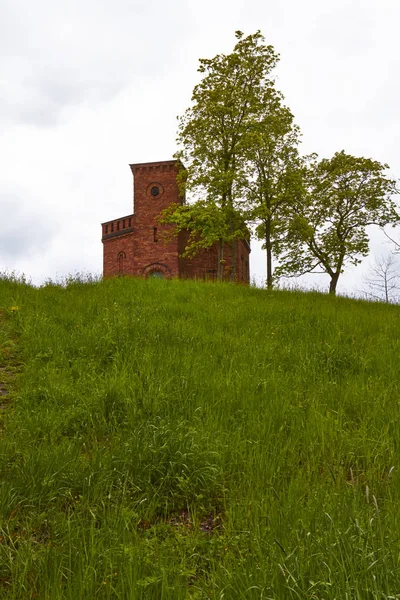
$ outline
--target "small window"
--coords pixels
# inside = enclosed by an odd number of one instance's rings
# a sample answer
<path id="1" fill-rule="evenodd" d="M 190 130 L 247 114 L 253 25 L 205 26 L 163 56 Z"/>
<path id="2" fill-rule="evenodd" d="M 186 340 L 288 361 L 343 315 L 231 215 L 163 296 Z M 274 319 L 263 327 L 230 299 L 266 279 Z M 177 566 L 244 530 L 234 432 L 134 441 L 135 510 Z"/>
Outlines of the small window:
<path id="1" fill-rule="evenodd" d="M 122 275 L 123 273 L 124 275 L 124 269 L 126 256 L 125 252 L 120 252 L 117 257 L 118 267 L 118 273 Z"/>
<path id="2" fill-rule="evenodd" d="M 154 242 L 158 242 L 157 232 L 157 228 L 155 226 L 153 229 L 153 240 Z"/>

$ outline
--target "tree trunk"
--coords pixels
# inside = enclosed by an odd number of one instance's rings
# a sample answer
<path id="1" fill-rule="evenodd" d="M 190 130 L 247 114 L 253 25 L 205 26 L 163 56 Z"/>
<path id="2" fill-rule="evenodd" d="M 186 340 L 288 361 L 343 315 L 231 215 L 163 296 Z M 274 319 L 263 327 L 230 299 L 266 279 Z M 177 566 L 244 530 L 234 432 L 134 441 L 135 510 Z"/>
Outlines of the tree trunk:
<path id="1" fill-rule="evenodd" d="M 236 282 L 237 264 L 237 240 L 235 237 L 232 241 L 232 247 L 231 245 L 232 251 L 232 260 L 231 267 L 232 265 L 230 276 L 230 281 Z"/>
<path id="2" fill-rule="evenodd" d="M 223 257 L 224 243 L 222 239 L 221 238 L 218 242 L 218 265 L 217 276 L 219 281 L 221 281 L 223 277 Z"/>
<path id="3" fill-rule="evenodd" d="M 233 206 L 232 195 L 232 191 L 230 188 L 228 196 L 230 217 L 230 229 L 232 238 L 231 245 L 231 267 L 229 276 L 229 280 L 232 282 L 236 281 L 237 261 L 237 240 L 234 236 L 236 222 L 237 220 L 237 216 L 234 211 Z"/>
<path id="4" fill-rule="evenodd" d="M 333 273 L 335 274 L 331 275 L 331 279 L 329 289 L 329 293 L 333 295 L 336 295 L 336 290 L 337 284 L 339 277 L 340 273 Z"/>
<path id="5" fill-rule="evenodd" d="M 268 290 L 271 290 L 273 286 L 272 269 L 272 255 L 271 232 L 271 222 L 269 218 L 265 223 L 265 232 L 266 230 L 265 239 L 266 256 L 267 262 L 267 279 L 266 281 Z"/>

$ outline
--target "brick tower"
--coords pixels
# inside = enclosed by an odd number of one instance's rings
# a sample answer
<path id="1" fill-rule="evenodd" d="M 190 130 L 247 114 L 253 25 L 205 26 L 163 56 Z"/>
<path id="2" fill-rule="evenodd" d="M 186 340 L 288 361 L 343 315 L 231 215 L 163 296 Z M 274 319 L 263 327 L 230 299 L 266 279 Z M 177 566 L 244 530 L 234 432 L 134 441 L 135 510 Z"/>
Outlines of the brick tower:
<path id="1" fill-rule="evenodd" d="M 103 260 L 103 277 L 122 275 L 169 278 L 173 277 L 211 279 L 216 278 L 218 263 L 217 248 L 213 247 L 198 252 L 194 258 L 179 258 L 184 251 L 188 235 L 184 231 L 165 245 L 162 234 L 171 226 L 161 225 L 156 221 L 159 214 L 172 203 L 184 202 L 180 196 L 176 179 L 179 168 L 175 160 L 130 165 L 134 180 L 133 214 L 128 215 L 102 224 Z M 237 240 L 237 281 L 249 284 L 249 259 L 250 247 L 247 240 Z M 224 267 L 227 276 L 230 271 L 232 254 L 230 246 L 226 245 L 224 251 Z"/>

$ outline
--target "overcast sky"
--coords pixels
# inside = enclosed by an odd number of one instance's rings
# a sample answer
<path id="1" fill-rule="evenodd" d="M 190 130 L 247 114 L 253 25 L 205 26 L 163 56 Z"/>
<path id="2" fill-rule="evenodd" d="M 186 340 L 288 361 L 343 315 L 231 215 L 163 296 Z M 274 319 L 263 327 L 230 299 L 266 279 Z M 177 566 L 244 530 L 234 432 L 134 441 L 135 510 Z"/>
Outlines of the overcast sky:
<path id="1" fill-rule="evenodd" d="M 282 57 L 276 70 L 277 84 L 303 133 L 302 152 L 317 152 L 322 159 L 339 150 L 389 163 L 393 176 L 400 177 L 400 83 L 399 0 L 203 0 L 199 3 L 187 0 L 84 0 L 0 0 L 0 272 L 6 269 L 26 273 L 35 284 L 79 271 L 102 272 L 101 223 L 132 211 L 132 176 L 128 163 L 170 160 L 175 152 L 176 118 L 189 106 L 192 89 L 199 80 L 198 59 L 232 51 L 235 41 L 234 31 L 240 29 L 247 35 L 259 29 Z M 359 269 L 349 269 L 339 283 L 339 292 L 354 293 L 361 287 L 362 275 L 368 265 L 368 258 Z M 250 266 L 255 279 L 265 279 L 265 254 L 254 243 Z M 377 255 L 391 251 L 379 232 L 372 232 L 371 255 Z M 326 278 L 318 276 L 311 281 L 326 287 Z"/>

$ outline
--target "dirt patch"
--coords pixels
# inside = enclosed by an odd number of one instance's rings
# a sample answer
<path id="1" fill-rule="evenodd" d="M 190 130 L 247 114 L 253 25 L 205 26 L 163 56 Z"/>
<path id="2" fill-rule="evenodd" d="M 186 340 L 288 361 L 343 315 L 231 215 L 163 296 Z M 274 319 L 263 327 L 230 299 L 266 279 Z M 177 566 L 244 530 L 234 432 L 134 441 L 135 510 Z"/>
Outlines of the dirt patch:
<path id="1" fill-rule="evenodd" d="M 0 411 L 2 411 L 6 408 L 10 401 L 10 390 L 11 382 L 14 376 L 14 374 L 8 370 L 6 366 L 0 366 Z"/>
<path id="2" fill-rule="evenodd" d="M 5 332 L 5 345 L 0 350 L 0 417 L 9 406 L 12 400 L 12 393 L 16 374 L 20 371 L 21 366 L 17 358 L 17 342 L 12 336 L 7 335 L 7 329 Z M 2 326 L 6 321 L 6 316 L 2 310 L 0 310 L 0 335 L 2 332 Z"/>
<path id="3" fill-rule="evenodd" d="M 139 525 L 139 530 L 148 530 L 153 526 L 158 524 L 171 525 L 169 526 L 182 530 L 187 530 L 192 531 L 199 530 L 204 533 L 211 534 L 220 532 L 223 525 L 223 521 L 222 514 L 216 514 L 212 513 L 204 515 L 203 516 L 196 526 L 191 518 L 187 509 L 185 509 L 177 513 L 166 519 L 157 520 L 153 522 L 142 520 Z"/>

